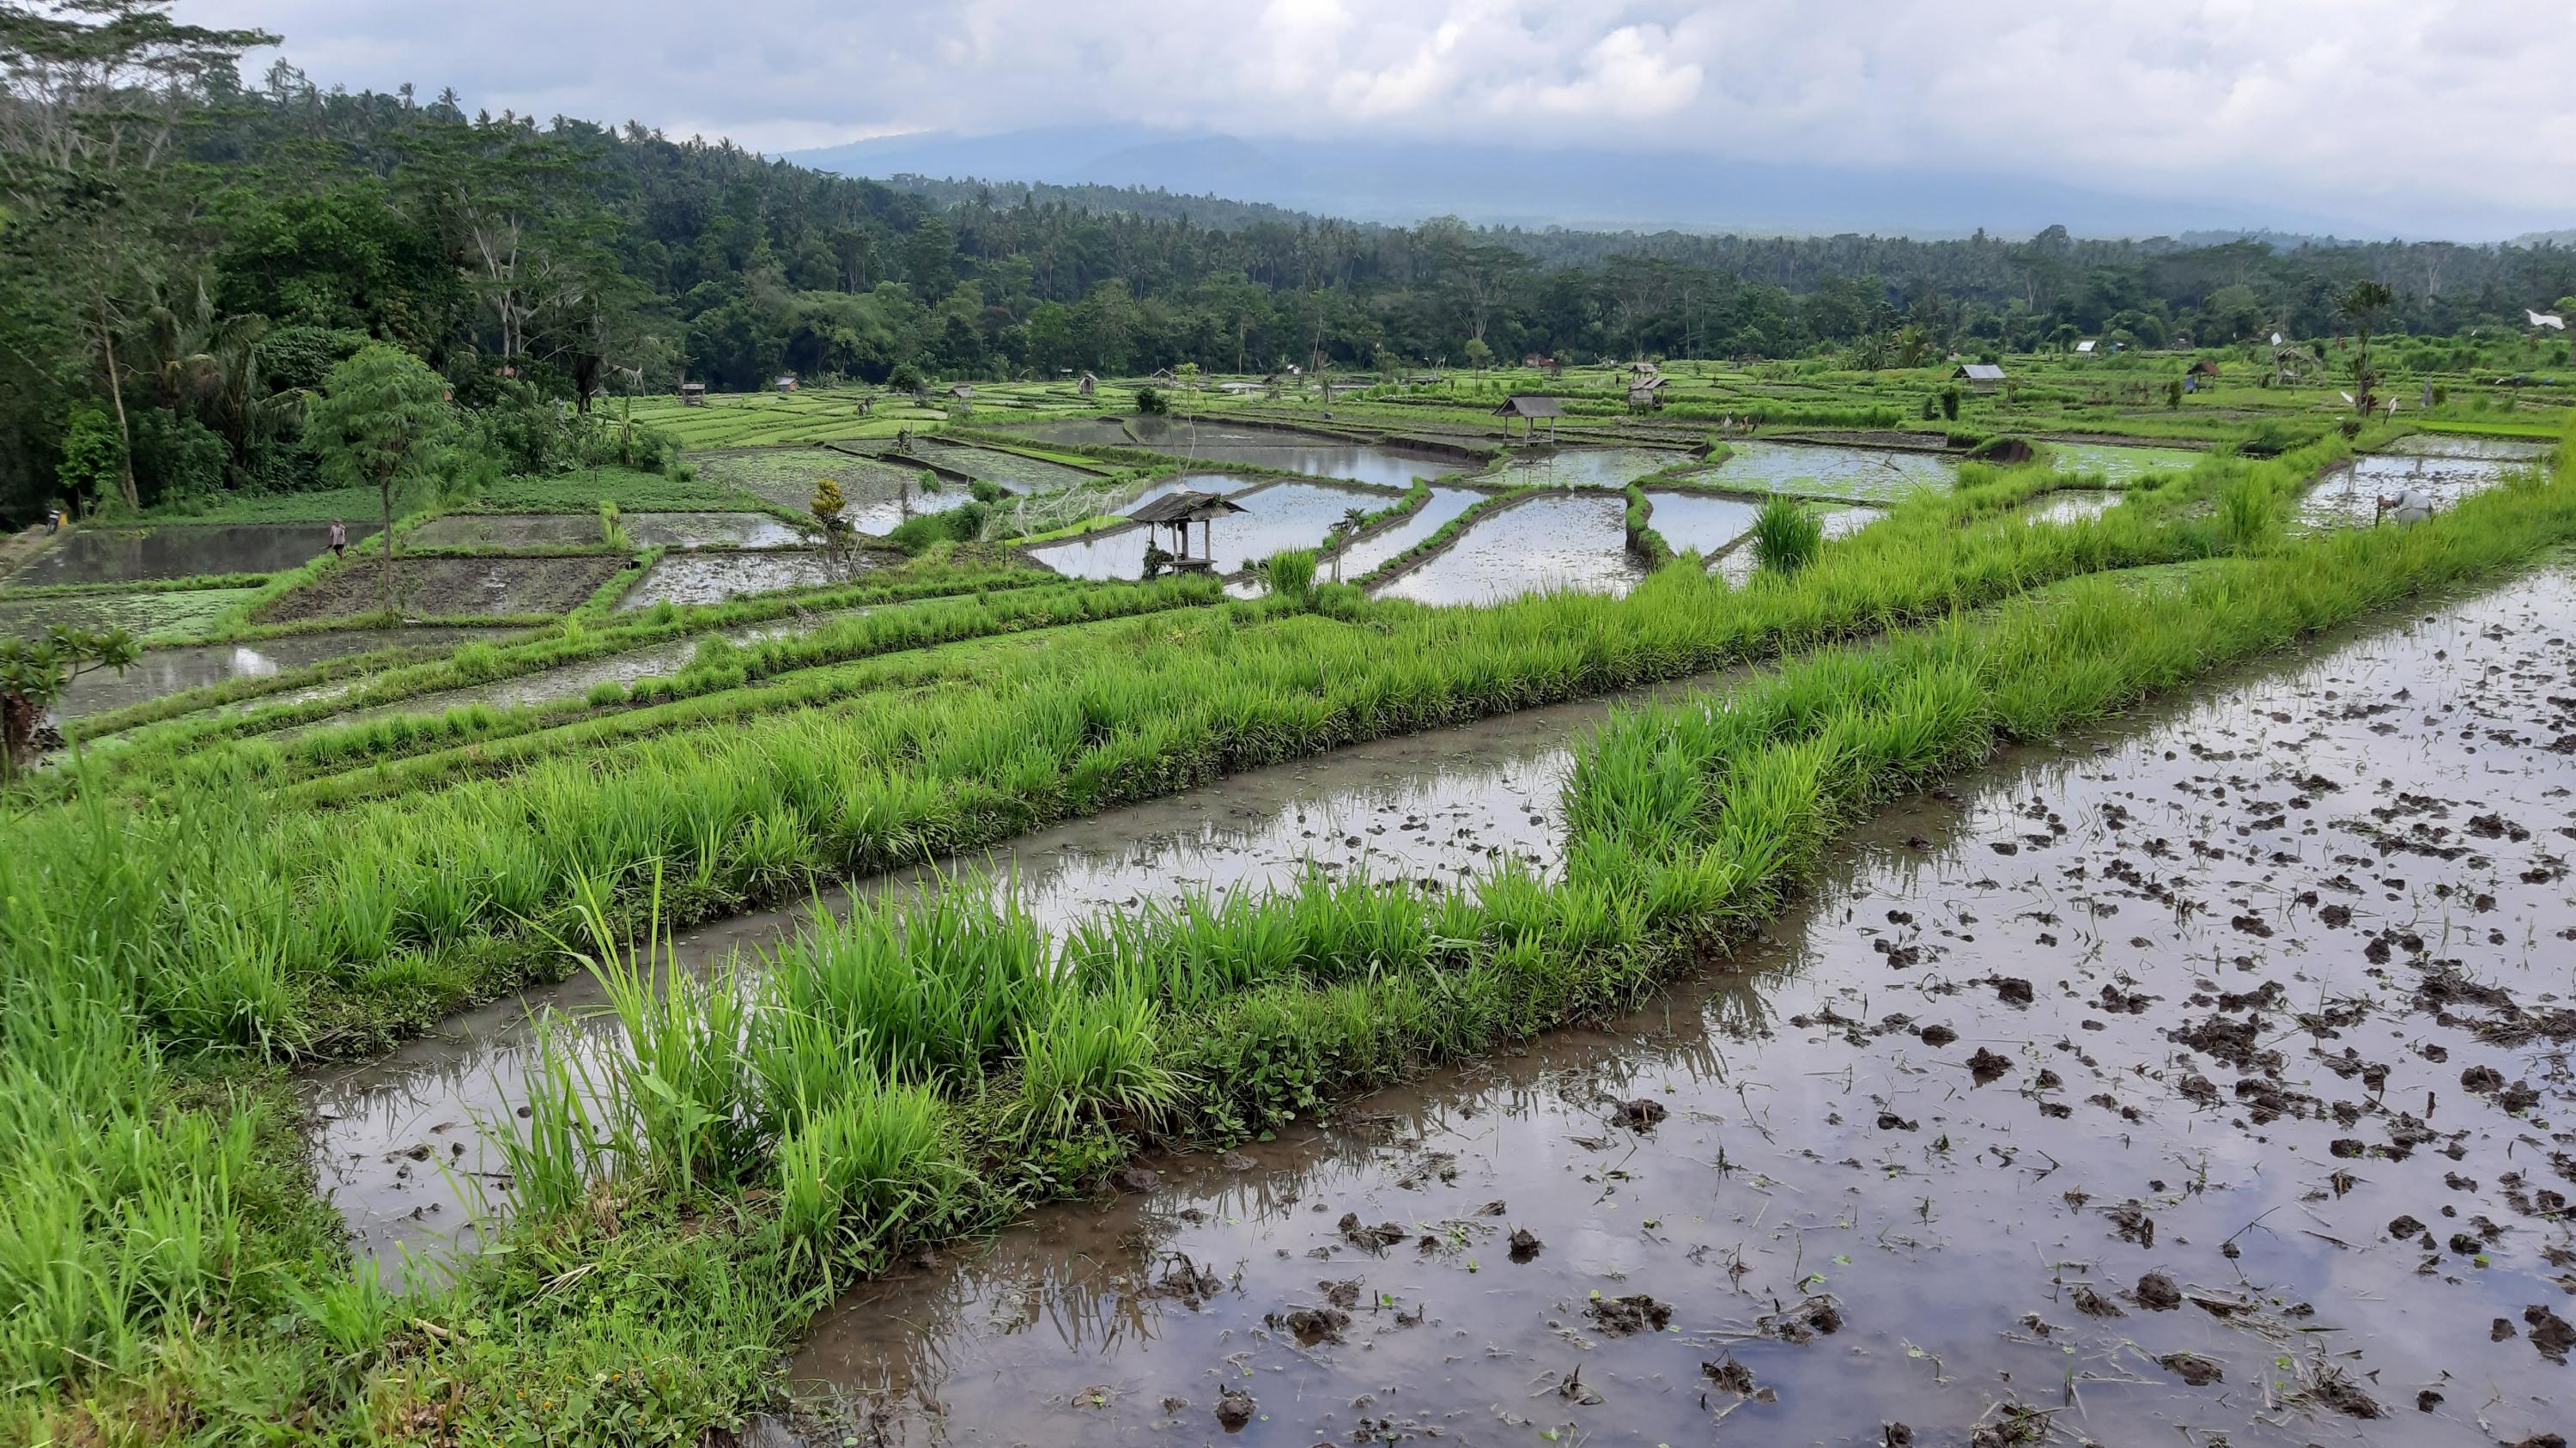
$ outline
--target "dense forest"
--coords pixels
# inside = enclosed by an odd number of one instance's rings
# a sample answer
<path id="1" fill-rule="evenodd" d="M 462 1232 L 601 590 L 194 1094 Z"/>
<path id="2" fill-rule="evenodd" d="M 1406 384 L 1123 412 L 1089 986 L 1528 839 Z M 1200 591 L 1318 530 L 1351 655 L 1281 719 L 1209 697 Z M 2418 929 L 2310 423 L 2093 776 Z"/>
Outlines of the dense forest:
<path id="1" fill-rule="evenodd" d="M 1447 218 L 1407 228 L 1349 224 L 1266 208 L 1083 188 L 894 187 L 773 162 L 722 141 L 674 140 L 648 127 L 470 112 L 457 97 L 325 91 L 283 64 L 245 85 L 237 58 L 273 37 L 179 25 L 156 0 L 99 0 L 70 15 L 0 3 L 0 512 L 21 517 L 51 499 L 142 503 L 222 488 L 307 486 L 314 466 L 299 442 L 301 408 L 329 369 L 371 339 L 399 345 L 438 370 L 501 453 L 536 461 L 563 403 L 702 381 L 720 389 L 760 387 L 777 372 L 878 383 L 1197 365 L 1222 371 L 1595 355 L 1840 356 L 1862 367 L 1918 360 L 1926 349 L 2023 350 L 2098 334 L 2158 345 L 2332 331 L 2335 294 L 2362 277 L 2394 288 L 2393 328 L 2418 333 L 2509 323 L 2576 290 L 2576 249 L 2399 243 L 2278 248 L 2259 242 L 2087 241 L 2054 228 L 2028 240 L 1759 237 L 1474 229 Z"/>

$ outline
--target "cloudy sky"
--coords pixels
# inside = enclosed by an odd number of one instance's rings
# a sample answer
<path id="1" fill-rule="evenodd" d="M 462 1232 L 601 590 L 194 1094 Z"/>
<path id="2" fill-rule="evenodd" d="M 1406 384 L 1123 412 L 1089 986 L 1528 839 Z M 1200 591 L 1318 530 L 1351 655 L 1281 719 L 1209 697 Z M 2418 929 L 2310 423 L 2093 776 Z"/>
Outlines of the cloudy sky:
<path id="1" fill-rule="evenodd" d="M 178 0 L 183 17 L 282 33 L 285 54 L 325 86 L 455 88 L 470 106 L 646 123 L 676 134 L 723 135 L 768 152 L 923 130 L 989 131 L 1114 121 L 1265 136 L 1371 135 L 1555 146 L 1651 135 L 1656 144 L 1766 160 L 1977 171 L 2153 196 L 2202 196 L 2348 216 L 2394 230 L 2475 234 L 2503 226 L 2576 226 L 2576 0 L 1727 0 L 965 0 L 562 3 L 558 0 Z"/>

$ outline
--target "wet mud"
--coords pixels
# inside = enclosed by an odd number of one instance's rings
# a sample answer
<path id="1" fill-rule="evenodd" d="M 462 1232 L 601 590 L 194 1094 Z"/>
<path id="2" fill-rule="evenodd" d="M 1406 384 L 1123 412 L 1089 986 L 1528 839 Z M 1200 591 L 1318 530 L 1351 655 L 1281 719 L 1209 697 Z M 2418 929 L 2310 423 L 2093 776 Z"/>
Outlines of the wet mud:
<path id="1" fill-rule="evenodd" d="M 2052 441 L 2045 444 L 2054 472 L 2099 478 L 2113 488 L 2140 482 L 2156 474 L 2188 471 L 2206 459 L 2207 453 L 2194 449 Z"/>
<path id="2" fill-rule="evenodd" d="M 1189 543 L 1194 556 L 1212 549 L 1217 573 L 1226 576 L 1284 549 L 1320 547 L 1333 525 L 1352 509 L 1368 512 L 1391 506 L 1399 497 L 1387 491 L 1294 481 L 1259 484 L 1228 475 L 1194 473 L 1174 483 L 1228 494 L 1246 511 L 1217 518 L 1205 537 L 1193 526 Z M 1031 549 L 1032 558 L 1068 576 L 1097 580 L 1141 578 L 1148 541 L 1170 547 L 1170 534 L 1140 527 Z"/>
<path id="3" fill-rule="evenodd" d="M 291 636 L 245 644 L 217 644 L 146 650 L 136 664 L 121 673 L 103 670 L 82 674 L 73 681 L 56 708 L 60 718 L 78 718 L 237 678 L 266 677 L 333 658 L 393 647 L 448 644 L 497 636 L 489 629 L 441 627 L 413 629 L 356 630 Z"/>
<path id="4" fill-rule="evenodd" d="M 2372 526 L 2378 519 L 2374 500 L 2412 489 L 2425 495 L 2439 511 L 2470 495 L 2500 485 L 2516 468 L 2528 465 L 2492 456 L 2372 454 L 2356 458 L 2310 486 L 2301 498 L 2296 521 L 2304 527 Z"/>
<path id="5" fill-rule="evenodd" d="M 753 594 L 852 583 L 878 564 L 878 558 L 858 549 L 834 548 L 665 554 L 618 602 L 618 612 L 642 610 L 665 601 L 680 605 L 710 604 Z"/>
<path id="6" fill-rule="evenodd" d="M 399 556 L 393 562 L 391 596 L 395 608 L 409 615 L 431 617 L 570 613 L 629 563 L 625 555 L 585 554 L 535 557 Z M 276 623 L 348 616 L 375 611 L 380 603 L 380 560 L 356 559 L 267 604 L 259 613 L 259 622 Z"/>
<path id="7" fill-rule="evenodd" d="M 1384 444 L 1359 444 L 1325 434 L 1241 424 L 1195 423 L 1141 417 L 1130 421 L 1138 446 L 1200 463 L 1239 462 L 1309 475 L 1398 488 L 1408 487 L 1414 478 L 1434 479 L 1463 471 L 1463 463 L 1431 451 Z"/>
<path id="8" fill-rule="evenodd" d="M 1802 905 L 1724 961 L 1625 1018 L 1389 1091 L 1230 1152 L 1146 1160 L 1110 1199 L 1044 1210 L 988 1243 L 924 1259 L 851 1292 L 818 1323 L 790 1375 L 833 1436 L 870 1444 L 1249 1442 L 2462 1445 L 2540 1443 L 2566 1430 L 2576 1248 L 2564 1211 L 2576 1184 L 2569 855 L 2576 847 L 2576 574 L 2564 569 L 2343 638 L 1892 807 L 1855 834 Z"/>
<path id="9" fill-rule="evenodd" d="M 1507 486 L 1539 485 L 1619 488 L 1635 480 L 1691 460 L 1692 453 L 1632 447 L 1566 447 L 1513 457 L 1498 473 L 1496 480 Z"/>

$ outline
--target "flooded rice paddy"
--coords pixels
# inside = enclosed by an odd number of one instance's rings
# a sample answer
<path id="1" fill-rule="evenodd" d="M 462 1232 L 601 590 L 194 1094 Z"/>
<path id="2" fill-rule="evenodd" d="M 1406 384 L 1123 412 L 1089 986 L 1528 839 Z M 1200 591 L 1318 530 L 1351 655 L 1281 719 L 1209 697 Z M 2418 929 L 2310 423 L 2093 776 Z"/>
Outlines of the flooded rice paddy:
<path id="1" fill-rule="evenodd" d="M 1383 531 L 1353 543 L 1341 553 L 1341 575 L 1345 581 L 1355 581 L 1422 542 L 1485 496 L 1472 490 L 1435 486 L 1421 509 Z"/>
<path id="2" fill-rule="evenodd" d="M 243 678 L 265 677 L 335 658 L 387 648 L 452 644 L 469 639 L 495 637 L 493 630 L 456 627 L 357 630 L 295 635 L 253 643 L 198 645 L 146 650 L 137 663 L 121 674 L 106 669 L 82 674 L 71 683 L 56 708 L 58 718 L 72 719 L 121 708 L 191 689 Z"/>
<path id="3" fill-rule="evenodd" d="M 1760 510 L 1759 506 L 1739 500 L 1685 492 L 1649 490 L 1652 511 L 1650 525 L 1676 553 L 1692 550 L 1710 556 L 1748 534 Z"/>
<path id="4" fill-rule="evenodd" d="M 2122 494 L 2116 491 L 2083 489 L 2068 489 L 2044 494 L 2023 509 L 2022 517 L 2029 524 L 2082 522 L 2098 518 L 2122 501 Z"/>
<path id="5" fill-rule="evenodd" d="M 636 546 L 691 548 L 707 546 L 762 548 L 793 546 L 806 540 L 803 533 L 772 515 L 756 512 L 636 512 L 621 515 L 620 523 Z M 604 540 L 601 519 L 595 515 L 543 514 L 453 514 L 433 520 L 408 534 L 405 542 L 421 546 L 479 546 L 518 547 L 560 544 L 597 544 Z"/>
<path id="6" fill-rule="evenodd" d="M 917 452 L 930 461 L 1016 491 L 1050 491 L 1093 480 L 1098 475 L 1092 472 L 1002 450 L 925 441 L 914 444 Z"/>
<path id="7" fill-rule="evenodd" d="M 1402 488 L 1416 478 L 1434 479 L 1463 471 L 1464 464 L 1431 451 L 1387 444 L 1359 443 L 1328 435 L 1252 425 L 1178 422 L 1169 419 L 1137 418 L 1129 423 L 1143 447 L 1200 463 L 1238 462 L 1315 476 Z"/>
<path id="8" fill-rule="evenodd" d="M 1068 446 L 1095 446 L 1128 447 L 1138 445 L 1122 421 L 1115 418 L 1079 418 L 1006 425 L 995 430 L 1042 444 L 1049 443 Z"/>
<path id="9" fill-rule="evenodd" d="M 2410 488 L 2427 496 L 2437 510 L 2449 507 L 2464 497 L 2500 484 L 2520 463 L 2497 458 L 2442 455 L 2377 455 L 2359 456 L 2310 487 L 2301 500 L 2297 521 L 2306 527 L 2367 526 L 2376 522 L 2375 498 L 2384 495 L 2393 497 Z"/>
<path id="10" fill-rule="evenodd" d="M 1830 543 L 1849 536 L 1885 516 L 1884 509 L 1854 505 L 1813 510 L 1826 542 Z M 1758 559 L 1748 536 L 1720 555 L 1710 569 L 1733 587 L 1744 587 L 1758 570 Z"/>
<path id="11" fill-rule="evenodd" d="M 1377 595 L 1436 605 L 1489 604 L 1550 588 L 1622 594 L 1645 575 L 1642 566 L 1625 550 L 1625 497 L 1616 493 L 1538 496 L 1478 519 L 1446 550 L 1424 561 L 1377 589 Z"/>
<path id="12" fill-rule="evenodd" d="M 619 601 L 617 611 L 635 611 L 667 601 L 679 605 L 713 604 L 744 595 L 851 583 L 875 565 L 873 560 L 861 550 L 828 548 L 738 552 L 717 552 L 664 555 Z"/>
<path id="13" fill-rule="evenodd" d="M 1633 447 L 1567 447 L 1513 456 L 1498 471 L 1494 480 L 1506 486 L 1543 485 L 1618 488 L 1638 479 L 1691 461 L 1691 453 Z"/>
<path id="14" fill-rule="evenodd" d="M 807 511 L 819 482 L 828 477 L 840 487 L 846 501 L 843 519 L 858 532 L 881 536 L 915 513 L 944 511 L 971 499 L 970 487 L 950 479 L 933 490 L 924 487 L 921 465 L 893 456 L 862 456 L 829 448 L 801 447 L 708 454 L 698 465 L 708 479 L 739 487 L 775 505 L 797 512 Z"/>
<path id="15" fill-rule="evenodd" d="M 1217 518 L 1204 537 L 1195 524 L 1189 532 L 1192 556 L 1211 549 L 1218 574 L 1231 574 L 1280 550 L 1319 547 L 1332 527 L 1350 510 L 1374 511 L 1398 502 L 1398 495 L 1386 491 L 1290 481 L 1246 486 L 1242 478 L 1200 473 L 1176 479 L 1163 493 L 1187 488 L 1226 493 L 1246 511 Z M 1091 579 L 1133 579 L 1141 576 L 1148 537 L 1169 548 L 1169 534 L 1140 527 L 1033 548 L 1030 554 L 1044 565 L 1067 576 Z M 1136 502 L 1121 509 L 1132 513 Z"/>
<path id="16" fill-rule="evenodd" d="M 154 580 L 234 573 L 271 573 L 299 567 L 328 550 L 328 523 L 316 524 L 174 524 L 145 528 L 80 528 L 62 535 L 8 576 L 10 587 Z M 349 520 L 349 542 L 355 544 L 378 530 L 374 523 Z"/>
<path id="17" fill-rule="evenodd" d="M 255 596 L 258 589 L 244 588 L 101 594 L 85 594 L 0 600 L 0 636 L 37 637 L 56 625 L 85 630 L 121 628 L 141 638 L 156 636 L 181 637 L 205 632 L 224 611 Z"/>
<path id="18" fill-rule="evenodd" d="M 1728 959 L 1622 1020 L 1426 1078 L 1225 1154 L 1148 1161 L 1113 1202 L 1047 1208 L 999 1236 L 860 1286 L 818 1324 L 790 1375 L 840 1433 L 870 1444 L 1193 1442 L 1376 1442 L 2459 1445 L 2554 1442 L 2567 1423 L 2576 1251 L 2564 1210 L 2576 1183 L 2568 867 L 2576 791 L 2576 575 L 2562 569 L 2344 641 L 2050 748 L 2019 750 L 1958 787 L 1900 801 L 1856 833 L 1802 904 Z"/>
<path id="19" fill-rule="evenodd" d="M 2544 440 L 2424 432 L 2407 435 L 2388 444 L 2383 451 L 2396 455 L 2486 460 L 2510 463 L 2534 463 L 2547 458 L 2554 450 L 2554 444 Z"/>
<path id="20" fill-rule="evenodd" d="M 2127 486 L 2157 474 L 2188 471 L 2204 460 L 2207 454 L 2194 449 L 2067 442 L 2049 442 L 2044 445 L 2054 472 L 2096 477 L 2112 487 Z"/>
<path id="21" fill-rule="evenodd" d="M 1955 480 L 1955 464 L 1950 458 L 1936 454 L 1849 446 L 1743 441 L 1730 444 L 1731 455 L 1718 465 L 1694 475 L 1697 481 L 1755 492 L 1777 492 L 1874 501 L 1892 501 L 1919 487 L 1949 488 Z"/>
<path id="22" fill-rule="evenodd" d="M 1612 700 L 1528 710 L 1472 726 L 1389 739 L 1231 778 L 1205 789 L 1037 832 L 977 861 L 1000 885 L 1016 879 L 1021 901 L 1049 929 L 1143 901 L 1288 888 L 1308 869 L 1448 885 L 1512 856 L 1545 874 L 1561 863 L 1562 795 L 1573 740 L 1605 718 Z M 536 1055 L 531 1005 L 548 1005 L 584 1020 L 591 1049 L 616 1049 L 616 1028 L 596 1015 L 603 998 L 586 975 L 536 995 L 467 1012 L 385 1057 L 318 1076 L 308 1091 L 317 1124 L 313 1148 L 321 1183 L 361 1245 L 391 1274 L 407 1251 L 433 1254 L 475 1240 L 471 1202 L 507 1200 L 502 1152 L 477 1130 L 478 1119 L 510 1123 Z M 736 949 L 770 947 L 792 935 L 802 911 L 755 913 L 679 937 L 676 957 L 701 970 Z M 919 888 L 929 871 L 861 883 L 865 894 Z M 1702 678 L 1632 698 L 1660 697 L 1715 683 Z M 848 897 L 836 891 L 824 905 L 841 909 Z"/>

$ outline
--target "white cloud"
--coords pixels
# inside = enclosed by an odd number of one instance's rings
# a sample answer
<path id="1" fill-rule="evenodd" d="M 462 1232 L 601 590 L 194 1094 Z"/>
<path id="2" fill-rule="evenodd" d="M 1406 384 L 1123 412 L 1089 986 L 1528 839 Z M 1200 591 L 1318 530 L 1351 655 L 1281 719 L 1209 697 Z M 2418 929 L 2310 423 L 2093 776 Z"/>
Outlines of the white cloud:
<path id="1" fill-rule="evenodd" d="M 399 8 L 361 0 L 179 0 L 184 18 L 282 31 L 286 54 L 327 85 L 455 87 L 470 105 L 704 132 L 773 150 L 907 130 L 995 131 L 1070 123 L 1129 122 L 1311 139 L 1353 134 L 1553 145 L 1629 139 L 1644 125 L 1664 144 L 1753 159 L 1963 169 L 2115 190 L 2319 208 L 2421 227 L 2456 205 L 2485 211 L 2576 212 L 2576 30 L 2566 0 L 2065 0 L 2032 8 L 1885 0 L 1246 0 L 1175 6 L 1167 0 L 952 0 L 944 5 L 792 0 L 711 9 L 699 0 L 625 0 L 610 11 L 556 0 L 457 0 Z"/>

